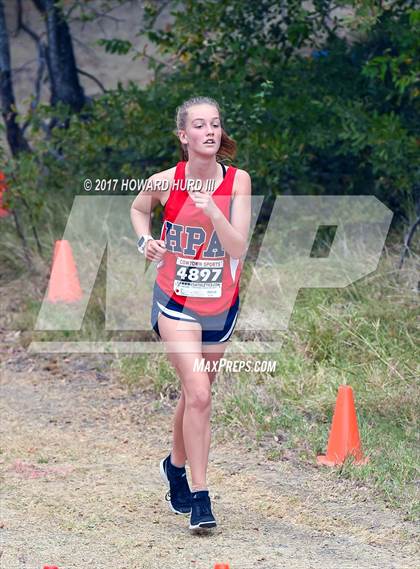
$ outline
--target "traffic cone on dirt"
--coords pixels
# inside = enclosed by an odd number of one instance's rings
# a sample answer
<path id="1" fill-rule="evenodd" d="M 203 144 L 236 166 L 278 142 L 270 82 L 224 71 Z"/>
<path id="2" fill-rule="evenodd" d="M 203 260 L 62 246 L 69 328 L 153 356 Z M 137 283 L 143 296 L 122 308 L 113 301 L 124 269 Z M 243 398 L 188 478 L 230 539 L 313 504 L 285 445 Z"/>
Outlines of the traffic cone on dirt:
<path id="1" fill-rule="evenodd" d="M 360 465 L 368 463 L 368 458 L 364 458 L 362 453 L 352 387 L 345 385 L 339 385 L 338 392 L 326 455 L 317 455 L 317 462 L 328 466 L 341 465 L 348 456 L 353 456 L 355 464 Z"/>
<path id="2" fill-rule="evenodd" d="M 57 240 L 54 247 L 53 260 L 47 296 L 48 302 L 76 302 L 82 298 L 82 292 L 79 281 L 77 270 L 70 243 L 66 240 Z"/>
<path id="3" fill-rule="evenodd" d="M 221 563 L 217 563 L 214 565 L 214 569 L 229 569 L 229 564 Z"/>

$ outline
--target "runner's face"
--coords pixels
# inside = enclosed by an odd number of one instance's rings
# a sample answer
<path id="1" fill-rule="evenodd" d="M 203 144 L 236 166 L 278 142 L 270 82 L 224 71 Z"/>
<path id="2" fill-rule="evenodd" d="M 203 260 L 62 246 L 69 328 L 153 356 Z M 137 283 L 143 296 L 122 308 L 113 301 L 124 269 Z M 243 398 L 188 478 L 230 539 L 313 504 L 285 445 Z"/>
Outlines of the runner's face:
<path id="1" fill-rule="evenodd" d="M 208 156 L 216 155 L 220 147 L 222 133 L 220 117 L 217 108 L 211 105 L 204 104 L 202 105 L 196 105 L 188 109 L 187 122 L 185 130 L 180 131 L 180 136 L 181 142 L 188 144 L 188 148 L 189 154 L 193 153 Z"/>

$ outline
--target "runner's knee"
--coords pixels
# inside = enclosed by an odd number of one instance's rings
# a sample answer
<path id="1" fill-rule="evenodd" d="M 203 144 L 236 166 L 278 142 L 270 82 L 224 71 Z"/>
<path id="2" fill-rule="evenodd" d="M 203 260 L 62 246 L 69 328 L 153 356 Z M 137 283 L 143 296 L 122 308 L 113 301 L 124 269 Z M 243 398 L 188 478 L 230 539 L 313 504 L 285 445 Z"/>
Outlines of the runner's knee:
<path id="1" fill-rule="evenodd" d="M 211 386 L 207 387 L 200 386 L 195 388 L 185 391 L 185 404 L 187 408 L 191 408 L 202 411 L 207 411 L 211 405 L 211 392 L 210 387 Z"/>

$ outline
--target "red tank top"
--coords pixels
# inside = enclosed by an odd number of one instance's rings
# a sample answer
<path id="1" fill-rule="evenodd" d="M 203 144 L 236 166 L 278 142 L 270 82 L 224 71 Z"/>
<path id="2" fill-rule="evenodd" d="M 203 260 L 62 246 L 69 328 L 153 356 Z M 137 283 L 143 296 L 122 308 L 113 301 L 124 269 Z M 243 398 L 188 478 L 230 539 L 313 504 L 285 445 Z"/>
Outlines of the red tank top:
<path id="1" fill-rule="evenodd" d="M 175 301 L 203 316 L 218 314 L 230 308 L 235 302 L 239 292 L 239 279 L 242 267 L 242 260 L 233 258 L 225 252 L 209 217 L 196 207 L 185 187 L 185 173 L 186 161 L 177 163 L 174 179 L 169 197 L 165 205 L 161 239 L 165 241 L 167 250 L 162 260 L 158 265 L 157 284 L 163 291 Z M 212 199 L 228 220 L 230 218 L 233 182 L 237 168 L 229 166 L 222 182 L 212 193 Z"/>

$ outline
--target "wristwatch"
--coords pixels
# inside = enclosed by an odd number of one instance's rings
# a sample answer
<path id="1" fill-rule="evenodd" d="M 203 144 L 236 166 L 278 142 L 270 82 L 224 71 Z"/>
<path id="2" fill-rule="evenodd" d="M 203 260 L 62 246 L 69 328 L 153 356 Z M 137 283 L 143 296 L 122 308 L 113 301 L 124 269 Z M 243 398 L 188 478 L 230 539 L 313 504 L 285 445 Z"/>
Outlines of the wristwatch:
<path id="1" fill-rule="evenodd" d="M 144 254 L 147 241 L 152 240 L 153 240 L 153 237 L 150 235 L 141 235 L 139 239 L 138 240 L 137 245 L 138 251 L 142 254 Z"/>

